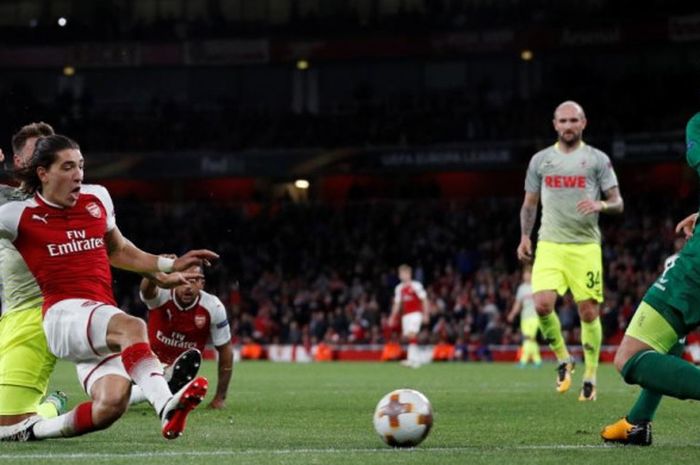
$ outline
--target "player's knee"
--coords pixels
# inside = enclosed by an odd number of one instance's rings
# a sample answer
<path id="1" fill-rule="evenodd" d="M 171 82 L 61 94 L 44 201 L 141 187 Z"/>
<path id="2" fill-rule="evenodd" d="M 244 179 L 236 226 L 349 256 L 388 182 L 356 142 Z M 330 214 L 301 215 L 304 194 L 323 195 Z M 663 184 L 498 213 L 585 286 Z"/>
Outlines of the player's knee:
<path id="1" fill-rule="evenodd" d="M 594 321 L 599 315 L 599 307 L 596 301 L 583 301 L 579 303 L 579 315 L 582 321 L 589 323 Z"/>
<path id="2" fill-rule="evenodd" d="M 618 372 L 622 373 L 623 368 L 627 362 L 629 360 L 630 356 L 624 348 L 625 347 L 621 346 L 616 353 L 614 359 L 614 366 Z"/>
<path id="3" fill-rule="evenodd" d="M 144 342 L 148 342 L 146 323 L 140 319 L 123 313 L 114 316 L 109 323 L 107 339 L 110 346 L 114 346 L 124 348 L 136 343 Z"/>
<path id="4" fill-rule="evenodd" d="M 535 301 L 535 309 L 537 314 L 541 316 L 545 316 L 553 312 L 554 308 L 554 304 L 551 302 L 545 300 Z"/>
<path id="5" fill-rule="evenodd" d="M 544 291 L 533 294 L 533 298 L 536 312 L 539 316 L 545 316 L 553 312 L 555 306 L 557 295 L 552 291 Z"/>
<path id="6" fill-rule="evenodd" d="M 128 320 L 125 321 L 126 331 L 132 338 L 140 340 L 147 341 L 147 328 L 146 324 L 142 319 L 130 316 Z"/>

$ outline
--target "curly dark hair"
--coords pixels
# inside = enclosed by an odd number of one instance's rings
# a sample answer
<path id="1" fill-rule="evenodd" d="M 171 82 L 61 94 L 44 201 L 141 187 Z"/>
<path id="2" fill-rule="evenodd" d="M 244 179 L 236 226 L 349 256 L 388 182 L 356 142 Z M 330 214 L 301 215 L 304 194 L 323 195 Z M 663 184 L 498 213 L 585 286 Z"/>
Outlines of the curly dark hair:
<path id="1" fill-rule="evenodd" d="M 52 135 L 38 138 L 31 158 L 25 166 L 16 170 L 13 175 L 22 183 L 22 189 L 27 193 L 32 194 L 41 190 L 42 184 L 36 170 L 40 167 L 47 169 L 53 164 L 57 157 L 58 152 L 68 149 L 73 149 L 80 150 L 79 145 L 71 139 L 62 135 Z"/>

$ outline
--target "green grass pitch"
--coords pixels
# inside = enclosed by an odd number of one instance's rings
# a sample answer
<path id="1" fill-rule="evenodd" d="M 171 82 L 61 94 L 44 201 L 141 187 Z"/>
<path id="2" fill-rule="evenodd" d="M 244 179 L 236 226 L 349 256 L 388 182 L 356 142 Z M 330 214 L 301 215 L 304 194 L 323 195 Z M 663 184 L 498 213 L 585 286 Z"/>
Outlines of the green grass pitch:
<path id="1" fill-rule="evenodd" d="M 0 443 L 0 464 L 20 464 L 204 464 L 486 464 L 654 464 L 695 463 L 700 452 L 700 404 L 665 399 L 654 425 L 654 444 L 650 449 L 602 445 L 598 435 L 600 427 L 626 413 L 636 395 L 638 388 L 625 385 L 609 364 L 600 368 L 598 402 L 588 403 L 577 402 L 581 370 L 574 375 L 574 389 L 563 395 L 554 392 L 554 364 L 545 364 L 541 369 L 519 369 L 511 364 L 435 364 L 415 370 L 392 364 L 366 363 L 290 364 L 244 362 L 236 365 L 227 408 L 223 412 L 200 408 L 191 415 L 185 435 L 174 441 L 163 440 L 156 417 L 149 405 L 136 406 L 108 430 L 78 438 L 19 444 Z M 372 429 L 372 414 L 377 401 L 390 390 L 407 386 L 424 392 L 432 402 L 435 413 L 435 425 L 426 441 L 415 450 L 394 450 L 386 447 Z M 60 361 L 52 380 L 52 388 L 63 388 L 71 397 L 71 406 L 84 399 L 71 365 Z M 215 386 L 215 365 L 208 361 L 202 369 Z"/>

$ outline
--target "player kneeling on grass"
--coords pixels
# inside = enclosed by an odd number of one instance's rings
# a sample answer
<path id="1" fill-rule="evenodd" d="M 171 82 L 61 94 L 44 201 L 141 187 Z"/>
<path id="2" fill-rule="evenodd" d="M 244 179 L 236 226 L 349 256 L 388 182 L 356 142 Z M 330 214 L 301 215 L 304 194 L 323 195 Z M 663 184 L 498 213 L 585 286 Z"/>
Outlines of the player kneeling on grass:
<path id="1" fill-rule="evenodd" d="M 652 443 L 651 422 L 663 395 L 684 399 L 700 400 L 700 368 L 682 359 L 683 349 L 683 337 L 700 325 L 700 234 L 693 234 L 697 215 L 691 215 L 678 225 L 677 230 L 683 230 L 689 239 L 680 252 L 667 260 L 664 271 L 648 290 L 633 317 L 615 356 L 614 364 L 627 383 L 640 385 L 643 389 L 628 415 L 603 429 L 600 436 L 607 442 L 646 446 Z M 686 129 L 687 147 L 686 160 L 692 168 L 700 173 L 700 112 L 689 120 Z"/>
<path id="2" fill-rule="evenodd" d="M 49 349 L 56 356 L 74 362 L 82 386 L 91 398 L 66 414 L 50 419 L 33 416 L 15 425 L 0 428 L 0 440 L 27 440 L 76 436 L 109 427 L 126 411 L 133 381 L 140 386 L 161 419 L 163 435 L 170 440 L 183 433 L 187 416 L 203 399 L 207 388 L 207 379 L 197 377 L 173 396 L 163 376 L 162 366 L 151 350 L 144 322 L 123 312 L 115 306 L 110 265 L 142 273 L 183 271 L 195 264 L 217 258 L 216 254 L 208 250 L 191 251 L 174 260 L 156 256 L 140 250 L 124 237 L 117 227 L 111 197 L 103 186 L 83 185 L 83 157 L 76 142 L 62 135 L 38 138 L 31 160 L 17 175 L 32 198 L 7 203 L 0 208 L 0 238 L 9 240 L 21 255 L 43 294 L 43 325 Z M 175 283 L 187 283 L 187 274 L 168 275 Z"/>
<path id="3" fill-rule="evenodd" d="M 148 331 L 151 348 L 161 362 L 166 363 L 165 374 L 173 391 L 190 381 L 201 363 L 201 353 L 209 340 L 215 346 L 218 353 L 218 382 L 215 396 L 209 406 L 214 409 L 224 407 L 233 366 L 233 352 L 231 344 L 231 335 L 226 311 L 221 301 L 215 296 L 203 290 L 205 282 L 200 265 L 186 270 L 193 275 L 187 284 L 183 284 L 171 290 L 166 290 L 157 286 L 155 280 L 144 278 L 140 286 L 140 298 L 148 306 Z M 132 390 L 130 403 L 142 402 L 146 399 L 141 389 L 135 386 Z"/>

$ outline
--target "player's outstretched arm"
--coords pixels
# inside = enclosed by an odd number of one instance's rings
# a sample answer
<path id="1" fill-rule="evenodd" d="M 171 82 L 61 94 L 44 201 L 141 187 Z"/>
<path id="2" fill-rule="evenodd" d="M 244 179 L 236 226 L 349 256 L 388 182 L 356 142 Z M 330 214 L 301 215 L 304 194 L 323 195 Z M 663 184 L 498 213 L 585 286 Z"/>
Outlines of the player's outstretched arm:
<path id="1" fill-rule="evenodd" d="M 154 273 L 161 272 L 170 273 L 174 271 L 184 271 L 192 266 L 203 263 L 207 264 L 219 256 L 213 252 L 205 249 L 190 251 L 176 259 L 161 257 L 148 253 L 140 249 L 122 235 L 116 226 L 105 235 L 110 262 L 113 267 L 141 273 Z M 184 280 L 181 284 L 188 282 Z"/>
<path id="2" fill-rule="evenodd" d="M 210 408 L 219 409 L 225 407 L 225 400 L 227 396 L 228 390 L 233 368 L 233 350 L 229 339 L 227 343 L 216 347 L 218 354 L 218 376 L 216 393 L 209 406 Z"/>
<path id="3" fill-rule="evenodd" d="M 190 280 L 205 278 L 202 273 L 190 271 L 180 272 L 166 273 L 162 272 L 152 273 L 140 273 L 143 278 L 140 284 L 139 289 L 142 296 L 146 299 L 154 299 L 157 295 L 157 288 L 170 289 L 186 283 Z M 176 259 L 178 255 L 172 254 L 161 254 L 160 256 L 171 259 Z"/>
<path id="4" fill-rule="evenodd" d="M 106 233 L 105 238 L 110 261 L 111 265 L 118 268 L 139 273 L 144 273 L 153 274 L 159 272 L 173 271 L 159 268 L 159 261 L 162 265 L 163 260 L 167 260 L 171 263 L 172 259 L 159 258 L 158 256 L 144 252 L 123 236 L 118 227 L 115 227 Z"/>
<path id="5" fill-rule="evenodd" d="M 174 260 L 172 267 L 172 271 L 184 271 L 193 266 L 209 266 L 211 262 L 219 258 L 219 255 L 212 251 L 205 249 L 198 249 L 196 250 L 191 250 Z M 161 270 L 165 272 L 169 270 Z"/>
<path id="6" fill-rule="evenodd" d="M 176 272 L 166 273 L 162 272 L 152 273 L 140 273 L 144 278 L 144 279 L 149 281 L 153 286 L 165 289 L 172 289 L 189 281 L 195 279 L 201 279 L 205 276 L 201 273 L 188 271 L 186 272 Z"/>

